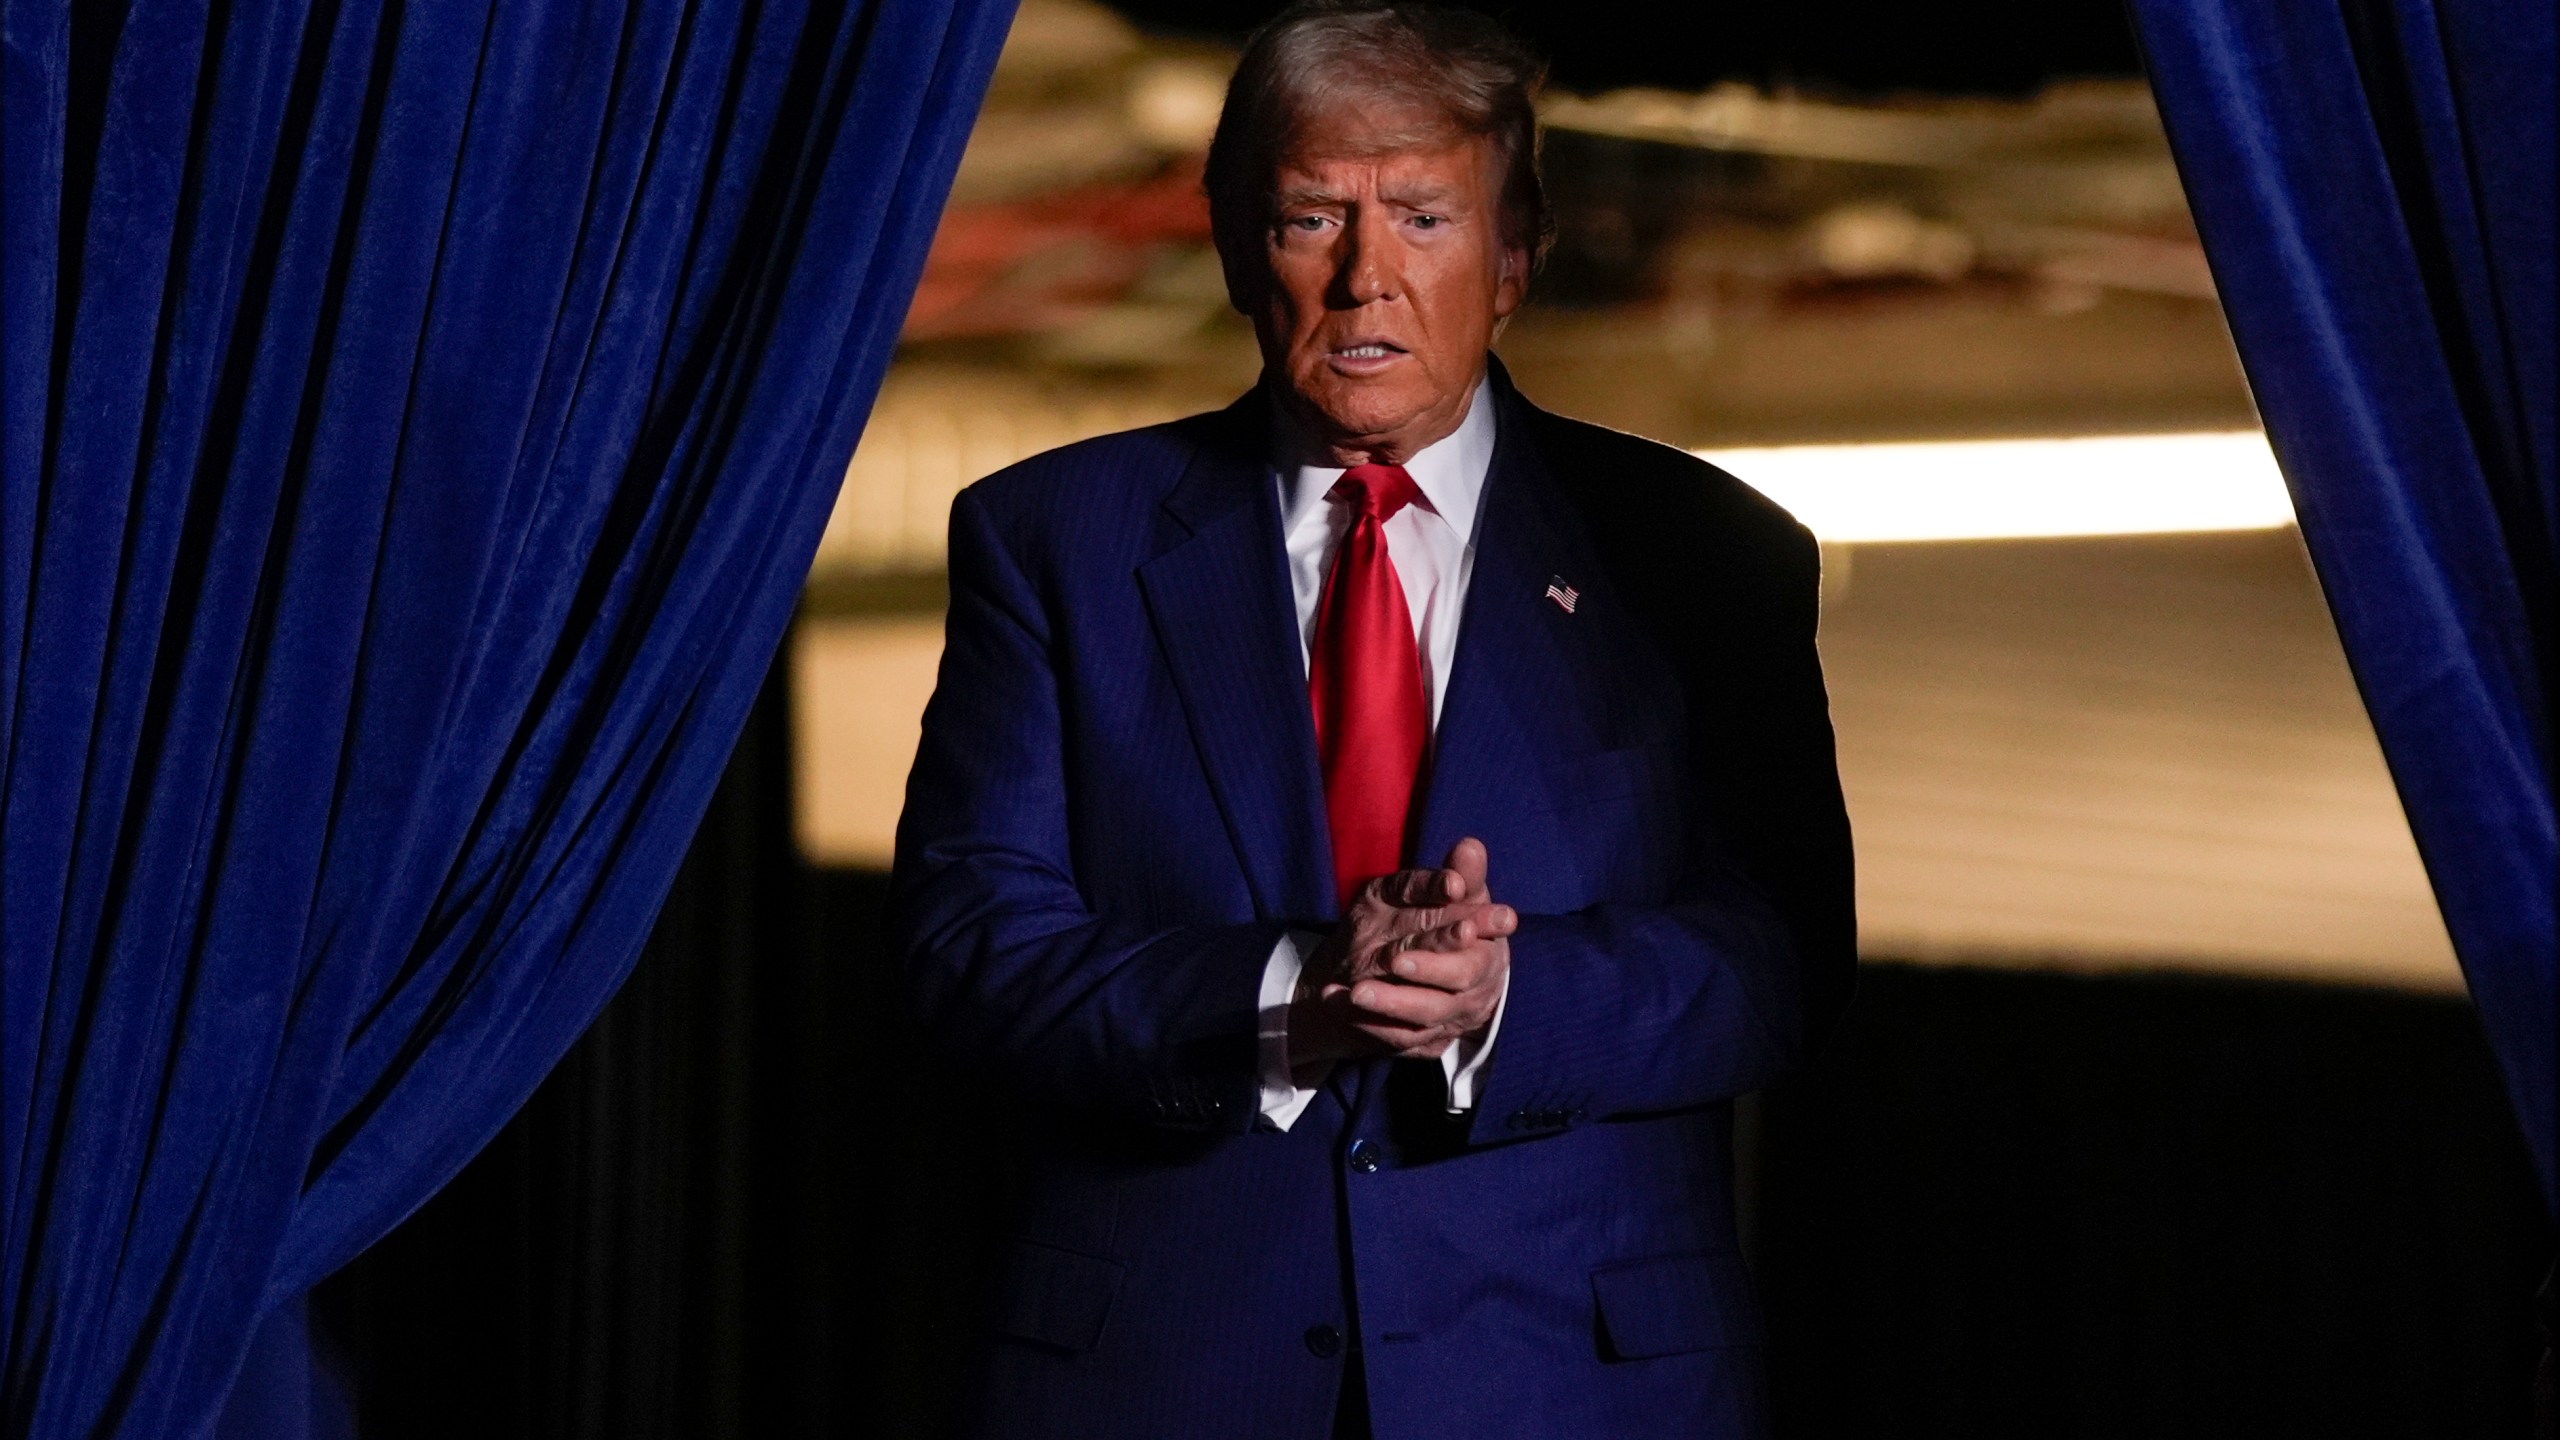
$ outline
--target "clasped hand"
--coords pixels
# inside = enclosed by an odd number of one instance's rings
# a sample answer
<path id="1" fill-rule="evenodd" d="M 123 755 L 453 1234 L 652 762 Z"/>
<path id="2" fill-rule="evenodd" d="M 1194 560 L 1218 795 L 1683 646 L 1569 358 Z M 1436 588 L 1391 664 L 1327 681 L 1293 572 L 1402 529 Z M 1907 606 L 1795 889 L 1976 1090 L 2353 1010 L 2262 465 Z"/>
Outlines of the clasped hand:
<path id="1" fill-rule="evenodd" d="M 1293 1068 L 1316 1067 L 1339 1060 L 1375 1056 L 1431 1059 L 1490 1024 L 1502 997 L 1509 964 L 1508 938 L 1518 929 L 1517 912 L 1492 900 L 1486 881 L 1488 858 L 1483 842 L 1467 837 L 1452 847 L 1443 869 L 1399 871 L 1362 884 L 1343 918 L 1308 958 L 1291 1009 L 1288 1044 Z"/>

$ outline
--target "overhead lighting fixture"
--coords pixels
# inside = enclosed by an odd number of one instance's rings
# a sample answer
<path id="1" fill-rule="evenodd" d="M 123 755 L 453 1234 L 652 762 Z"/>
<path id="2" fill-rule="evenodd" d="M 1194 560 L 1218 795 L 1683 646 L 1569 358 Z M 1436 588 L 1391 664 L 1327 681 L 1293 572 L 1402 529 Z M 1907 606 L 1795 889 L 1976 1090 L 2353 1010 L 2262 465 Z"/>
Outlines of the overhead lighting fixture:
<path id="1" fill-rule="evenodd" d="M 1965 441 L 1820 444 L 1696 451 L 1786 508 L 1825 542 L 1854 543 L 2159 534 L 2274 529 L 2294 523 L 2291 501 L 2262 431 L 2230 431 Z"/>

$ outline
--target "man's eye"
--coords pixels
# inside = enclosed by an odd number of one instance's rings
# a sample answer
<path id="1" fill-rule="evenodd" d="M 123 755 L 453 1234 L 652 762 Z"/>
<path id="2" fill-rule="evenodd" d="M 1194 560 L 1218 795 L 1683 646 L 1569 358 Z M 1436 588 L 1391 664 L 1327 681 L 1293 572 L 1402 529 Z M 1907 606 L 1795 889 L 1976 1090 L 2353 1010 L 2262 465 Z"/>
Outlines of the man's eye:
<path id="1" fill-rule="evenodd" d="M 1420 214 L 1412 217 L 1412 222 L 1416 227 L 1427 230 L 1434 229 L 1443 223 L 1443 217 L 1429 214 Z"/>
<path id="2" fill-rule="evenodd" d="M 1322 228 L 1325 222 L 1325 217 L 1318 215 L 1302 215 L 1288 218 L 1284 223 L 1290 228 L 1310 232 Z"/>

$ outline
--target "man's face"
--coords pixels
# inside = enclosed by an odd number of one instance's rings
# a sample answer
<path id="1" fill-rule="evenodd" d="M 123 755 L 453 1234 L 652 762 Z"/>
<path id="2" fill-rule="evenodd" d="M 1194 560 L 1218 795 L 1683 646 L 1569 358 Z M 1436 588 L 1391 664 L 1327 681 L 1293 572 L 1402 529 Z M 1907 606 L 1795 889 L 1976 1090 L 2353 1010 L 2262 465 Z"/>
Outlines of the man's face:
<path id="1" fill-rule="evenodd" d="M 1454 430 L 1464 415 L 1499 323 L 1519 306 L 1525 292 L 1526 253 L 1503 242 L 1494 149 L 1476 136 L 1427 139 L 1416 146 L 1372 154 L 1378 135 L 1435 133 L 1428 116 L 1392 105 L 1351 106 L 1306 128 L 1277 171 L 1272 224 L 1264 236 L 1268 280 L 1250 306 L 1265 363 L 1295 415 L 1345 463 L 1396 463 Z"/>

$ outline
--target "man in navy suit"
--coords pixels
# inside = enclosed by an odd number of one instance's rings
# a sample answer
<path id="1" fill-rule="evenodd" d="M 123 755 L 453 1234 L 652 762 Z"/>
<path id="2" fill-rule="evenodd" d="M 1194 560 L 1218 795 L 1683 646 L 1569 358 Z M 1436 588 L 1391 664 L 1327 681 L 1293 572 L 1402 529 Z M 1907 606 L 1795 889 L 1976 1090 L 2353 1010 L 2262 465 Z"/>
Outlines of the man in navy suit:
<path id="1" fill-rule="evenodd" d="M 1529 55 L 1486 19 L 1410 4 L 1299 6 L 1260 32 L 1241 61 L 1209 160 L 1211 207 L 1233 302 L 1257 327 L 1263 382 L 1226 411 L 1065 447 L 979 482 L 953 507 L 947 645 L 900 827 L 891 924 L 922 1019 L 965 1061 L 1007 1077 L 1039 1123 L 976 1404 L 975 1432 L 998 1437 L 1750 1437 L 1763 1432 L 1756 1311 L 1732 1220 L 1730 1102 L 1799 1065 L 1848 999 L 1854 955 L 1849 843 L 1814 641 L 1819 558 L 1808 533 L 1733 479 L 1676 450 L 1539 411 L 1488 356 L 1544 241 Z"/>

